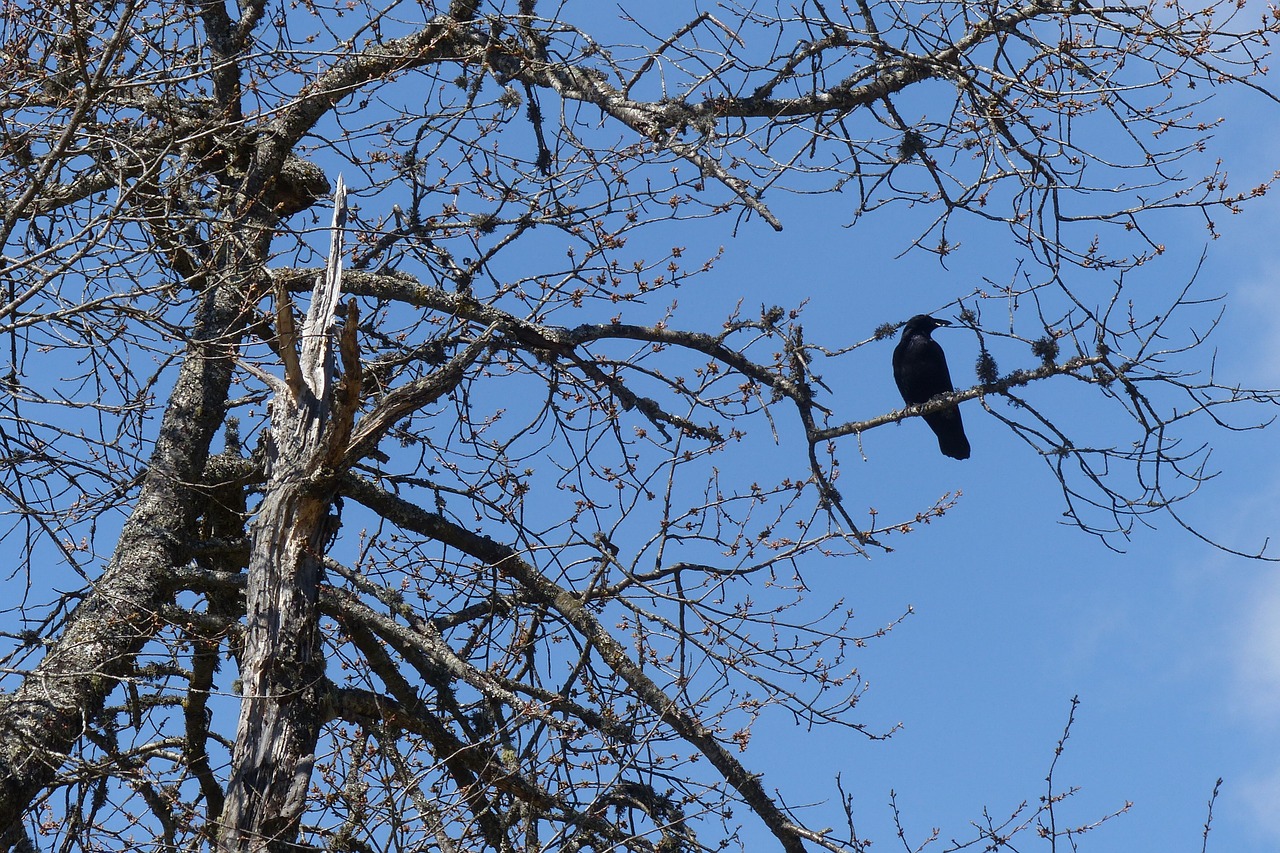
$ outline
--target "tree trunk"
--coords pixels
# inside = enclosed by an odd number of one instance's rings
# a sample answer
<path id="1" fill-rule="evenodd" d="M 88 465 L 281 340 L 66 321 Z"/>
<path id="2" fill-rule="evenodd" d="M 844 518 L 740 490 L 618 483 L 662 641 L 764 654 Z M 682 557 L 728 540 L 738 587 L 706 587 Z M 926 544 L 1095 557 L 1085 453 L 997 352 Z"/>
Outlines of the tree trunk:
<path id="1" fill-rule="evenodd" d="M 45 790 L 90 722 L 95 720 L 120 677 L 130 671 L 138 653 L 164 624 L 156 614 L 173 593 L 168 584 L 174 568 L 189 559 L 188 547 L 203 492 L 192 486 L 201 482 L 211 442 L 223 420 L 234 364 L 234 351 L 244 327 L 244 302 L 262 268 L 250 259 L 262 257 L 268 228 L 248 218 L 228 225 L 220 257 L 222 274 L 201 299 L 184 359 L 167 406 L 137 502 L 103 574 L 68 621 L 68 628 L 16 691 L 0 703 L 0 850 L 23 839 L 20 819 L 32 800 Z"/>
<path id="2" fill-rule="evenodd" d="M 349 304 L 342 333 L 343 379 L 335 387 L 332 327 L 338 306 L 341 280 L 342 228 L 346 218 L 345 188 L 340 179 L 335 194 L 333 236 L 328 268 L 317 283 L 301 336 L 295 333 L 290 302 L 283 288 L 277 290 L 277 324 L 286 380 L 255 371 L 276 390 L 272 405 L 272 454 L 264 496 L 253 525 L 247 592 L 247 624 L 241 677 L 243 700 L 233 758 L 232 775 L 220 824 L 219 851 L 281 851 L 293 849 L 305 803 L 323 711 L 324 661 L 316 606 L 325 550 L 338 528 L 338 518 L 330 513 L 336 489 L 335 469 L 347 448 L 358 390 L 359 367 L 355 347 L 355 303 Z"/>

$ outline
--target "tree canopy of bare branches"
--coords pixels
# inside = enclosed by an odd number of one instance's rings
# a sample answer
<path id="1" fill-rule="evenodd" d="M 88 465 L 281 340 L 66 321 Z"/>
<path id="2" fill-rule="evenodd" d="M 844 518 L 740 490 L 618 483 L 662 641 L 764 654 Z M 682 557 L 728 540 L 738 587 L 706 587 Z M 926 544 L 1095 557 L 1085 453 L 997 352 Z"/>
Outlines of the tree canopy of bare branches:
<path id="1" fill-rule="evenodd" d="M 1111 541 L 1160 516 L 1194 529 L 1179 507 L 1213 471 L 1182 430 L 1189 423 L 1244 429 L 1268 423 L 1278 397 L 1216 376 L 1200 294 L 1182 279 L 1156 311 L 1133 306 L 1127 283 L 1161 263 L 1160 221 L 1171 214 L 1202 216 L 1209 229 L 1270 186 L 1233 187 L 1213 155 L 1213 92 L 1249 89 L 1271 107 L 1260 77 L 1280 15 L 1227 0 L 1119 5 L 1073 0 L 942 0 L 723 4 L 703 13 L 509 0 L 275 4 L 254 0 L 76 0 L 4 7 L 0 119 L 0 343 L 0 489 L 9 569 L 0 700 L 0 832 L 6 848 L 216 850 L 713 850 L 734 842 L 744 821 L 763 828 L 783 851 L 864 849 L 858 833 L 807 825 L 741 756 L 758 716 L 779 708 L 810 724 L 858 728 L 857 632 L 846 604 L 804 605 L 804 561 L 875 555 L 913 522 L 945 512 L 945 499 L 909 518 L 854 520 L 876 486 L 839 475 L 860 434 L 954 404 L 986 411 L 1041 456 L 1073 522 Z M 714 321 L 661 311 L 675 287 L 715 286 L 715 251 L 655 247 L 649 231 L 722 219 L 763 235 L 809 195 L 838 197 L 853 242 L 867 217 L 905 217 L 909 245 L 946 261 L 965 228 L 1006 231 L 1024 264 L 1010 282 L 955 294 L 960 319 L 983 344 L 976 382 L 910 410 L 870 412 L 826 387 L 822 366 L 840 360 L 885 370 L 876 342 L 896 331 L 869 318 L 848 340 L 808 340 L 797 294 Z M 1055 378 L 1118 414 L 1124 426 L 1107 435 L 1059 414 L 1036 392 Z M 793 473 L 767 480 L 743 460 L 776 440 Z M 1026 359 L 1001 371 L 987 344 L 1013 342 Z"/>

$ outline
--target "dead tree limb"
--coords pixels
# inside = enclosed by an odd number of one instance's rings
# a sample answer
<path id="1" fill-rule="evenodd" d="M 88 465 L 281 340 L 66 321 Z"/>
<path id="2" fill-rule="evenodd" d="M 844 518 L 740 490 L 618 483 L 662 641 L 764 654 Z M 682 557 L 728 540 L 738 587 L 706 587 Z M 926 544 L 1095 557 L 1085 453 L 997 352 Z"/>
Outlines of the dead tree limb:
<path id="1" fill-rule="evenodd" d="M 282 851 L 292 847 L 305 806 L 319 729 L 324 716 L 324 658 L 318 626 L 317 603 L 325 550 L 337 532 L 340 519 L 331 512 L 335 491 L 334 466 L 344 453 L 351 435 L 360 372 L 355 344 L 356 312 L 354 301 L 348 305 L 341 342 L 344 376 L 335 384 L 334 325 L 340 299 L 342 235 L 346 217 L 345 187 L 340 178 L 336 189 L 331 249 L 327 267 L 316 283 L 306 320 L 296 336 L 288 301 L 278 300 L 280 351 L 285 352 L 286 380 L 259 373 L 273 388 L 270 464 L 263 500 L 253 527 L 247 591 L 247 621 L 242 676 L 243 699 L 233 759 L 232 777 L 220 823 L 219 851 Z"/>

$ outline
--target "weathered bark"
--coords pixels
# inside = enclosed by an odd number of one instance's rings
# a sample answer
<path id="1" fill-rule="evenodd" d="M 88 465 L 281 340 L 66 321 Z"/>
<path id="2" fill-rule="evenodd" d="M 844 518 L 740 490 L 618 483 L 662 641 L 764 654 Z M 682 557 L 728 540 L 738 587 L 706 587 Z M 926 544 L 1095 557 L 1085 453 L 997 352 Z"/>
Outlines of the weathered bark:
<path id="1" fill-rule="evenodd" d="M 222 255 L 226 271 L 202 299 L 183 363 L 179 371 L 136 504 L 104 573 L 68 621 L 68 628 L 18 690 L 4 701 L 0 722 L 0 835 L 4 847 L 21 841 L 20 819 L 27 806 L 49 783 L 89 722 L 96 718 L 120 677 L 129 671 L 138 652 L 163 624 L 157 613 L 171 592 L 166 581 L 175 566 L 185 563 L 192 530 L 201 509 L 203 493 L 193 485 L 200 482 L 213 436 L 222 422 L 234 364 L 233 353 L 244 325 L 244 293 L 260 270 L 251 261 L 262 253 L 235 235 L 270 234 L 242 222 L 228 233 Z"/>
<path id="2" fill-rule="evenodd" d="M 337 485 L 334 471 L 349 443 L 360 372 L 355 347 L 355 305 L 349 305 L 342 336 L 343 380 L 335 385 L 331 328 L 338 307 L 341 279 L 342 228 L 346 218 L 345 189 L 340 179 L 336 190 L 332 245 L 328 268 L 316 283 L 309 313 L 299 336 L 295 331 L 289 300 L 284 289 L 277 290 L 277 322 L 286 380 L 262 375 L 276 390 L 272 406 L 272 456 L 263 500 L 253 525 L 247 592 L 247 621 L 241 678 L 243 697 L 229 788 L 219 825 L 220 851 L 292 850 L 305 804 L 319 728 L 324 717 L 324 660 L 316 607 L 325 548 L 337 531 L 338 519 L 330 513 Z"/>

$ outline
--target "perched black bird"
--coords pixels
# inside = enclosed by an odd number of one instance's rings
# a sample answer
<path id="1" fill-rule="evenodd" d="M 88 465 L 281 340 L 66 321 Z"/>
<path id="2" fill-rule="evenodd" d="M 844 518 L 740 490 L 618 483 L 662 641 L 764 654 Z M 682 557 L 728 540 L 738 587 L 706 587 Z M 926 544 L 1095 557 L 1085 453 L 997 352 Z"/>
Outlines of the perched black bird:
<path id="1" fill-rule="evenodd" d="M 909 405 L 922 404 L 934 397 L 954 390 L 943 350 L 931 337 L 931 332 L 940 326 L 951 325 L 950 321 L 938 319 L 927 315 L 916 315 L 906 322 L 900 342 L 895 347 L 892 362 L 895 381 L 904 400 Z M 957 459 L 967 459 L 970 455 L 970 446 L 964 432 L 959 406 L 922 416 L 938 437 L 940 450 L 946 456 Z"/>

